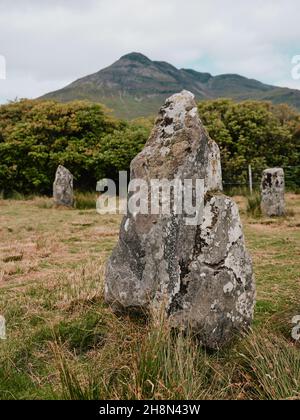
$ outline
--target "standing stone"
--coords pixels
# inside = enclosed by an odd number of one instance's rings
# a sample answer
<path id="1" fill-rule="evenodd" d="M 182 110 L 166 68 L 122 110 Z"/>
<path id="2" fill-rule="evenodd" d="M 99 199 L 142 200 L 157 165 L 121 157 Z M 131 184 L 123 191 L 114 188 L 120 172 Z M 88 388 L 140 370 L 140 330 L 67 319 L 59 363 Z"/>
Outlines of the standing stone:
<path id="1" fill-rule="evenodd" d="M 129 214 L 124 217 L 120 231 L 120 239 L 107 264 L 105 284 L 105 299 L 115 308 L 140 308 L 154 310 L 164 309 L 172 326 L 182 329 L 190 328 L 198 334 L 203 345 L 215 349 L 227 343 L 235 333 L 249 326 L 253 316 L 255 289 L 251 260 L 245 247 L 244 238 L 237 206 L 231 199 L 222 194 L 222 179 L 219 148 L 209 137 L 201 122 L 193 95 L 187 90 L 169 97 L 160 111 L 153 130 L 142 152 L 138 154 L 131 164 L 131 180 L 141 178 L 149 183 L 151 179 L 204 179 L 205 189 L 205 198 L 203 216 L 199 225 L 195 226 L 187 225 L 183 215 L 155 215 Z"/>
<path id="2" fill-rule="evenodd" d="M 273 216 L 283 216 L 285 213 L 285 191 L 284 172 L 282 168 L 271 168 L 263 171 L 261 185 L 261 207 L 263 214 L 270 217 Z"/>
<path id="3" fill-rule="evenodd" d="M 53 186 L 53 196 L 55 204 L 58 205 L 72 207 L 74 203 L 73 186 L 73 176 L 70 171 L 63 166 L 59 165 L 56 172 L 55 180 Z"/>

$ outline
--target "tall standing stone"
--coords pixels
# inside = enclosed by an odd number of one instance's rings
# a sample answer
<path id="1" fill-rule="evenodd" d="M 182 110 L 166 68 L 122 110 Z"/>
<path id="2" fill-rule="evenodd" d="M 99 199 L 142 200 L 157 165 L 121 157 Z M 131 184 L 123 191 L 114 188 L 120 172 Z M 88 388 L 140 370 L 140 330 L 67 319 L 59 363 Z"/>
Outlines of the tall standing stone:
<path id="1" fill-rule="evenodd" d="M 155 310 L 164 309 L 172 325 L 181 329 L 190 328 L 199 335 L 202 344 L 210 348 L 218 348 L 228 342 L 236 332 L 244 329 L 252 322 L 255 292 L 251 260 L 245 247 L 244 238 L 237 205 L 229 198 L 222 194 L 222 180 L 219 149 L 215 142 L 210 139 L 200 120 L 194 97 L 190 92 L 183 91 L 170 97 L 160 111 L 153 130 L 143 150 L 131 163 L 131 180 L 138 178 L 143 179 L 149 184 L 151 179 L 204 179 L 205 197 L 203 213 L 200 224 L 196 226 L 187 225 L 183 215 L 155 215 L 129 214 L 124 217 L 120 231 L 120 239 L 107 264 L 105 284 L 105 297 L 107 302 L 118 308 L 141 308 Z"/>
<path id="2" fill-rule="evenodd" d="M 74 205 L 73 182 L 73 176 L 69 170 L 63 166 L 59 165 L 56 172 L 55 180 L 53 186 L 53 196 L 55 204 L 63 206 L 71 207 Z"/>
<path id="3" fill-rule="evenodd" d="M 284 170 L 281 168 L 271 168 L 263 171 L 261 185 L 261 207 L 263 214 L 270 217 L 273 216 L 283 216 L 285 213 L 285 191 Z"/>

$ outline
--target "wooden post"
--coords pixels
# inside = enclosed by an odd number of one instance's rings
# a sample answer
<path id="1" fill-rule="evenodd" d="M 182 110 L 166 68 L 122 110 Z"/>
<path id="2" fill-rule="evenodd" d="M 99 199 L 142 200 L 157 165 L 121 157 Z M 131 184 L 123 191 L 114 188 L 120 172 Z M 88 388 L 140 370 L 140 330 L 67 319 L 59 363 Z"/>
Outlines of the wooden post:
<path id="1" fill-rule="evenodd" d="M 253 192 L 253 187 L 252 172 L 251 164 L 248 165 L 249 182 L 249 188 L 251 196 Z"/>

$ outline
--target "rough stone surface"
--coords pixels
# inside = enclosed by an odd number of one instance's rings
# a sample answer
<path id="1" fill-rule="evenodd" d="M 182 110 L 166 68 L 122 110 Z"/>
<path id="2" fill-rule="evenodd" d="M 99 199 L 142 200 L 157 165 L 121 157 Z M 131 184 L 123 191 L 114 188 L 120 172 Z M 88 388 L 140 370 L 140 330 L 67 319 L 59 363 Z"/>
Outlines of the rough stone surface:
<path id="1" fill-rule="evenodd" d="M 198 226 L 190 226 L 185 223 L 183 215 L 125 215 L 121 226 L 119 242 L 107 264 L 105 288 L 105 300 L 117 308 L 140 307 L 153 310 L 159 310 L 163 306 L 173 326 L 185 329 L 189 327 L 198 334 L 203 345 L 214 349 L 226 344 L 236 331 L 240 331 L 249 325 L 252 319 L 255 293 L 251 260 L 245 248 L 244 239 L 237 206 L 232 200 L 222 194 L 222 180 L 219 149 L 215 142 L 210 139 L 199 118 L 193 95 L 189 92 L 184 91 L 169 98 L 161 109 L 153 131 L 143 151 L 131 162 L 131 179 L 141 178 L 149 182 L 150 179 L 196 178 L 205 180 L 205 201 L 203 219 Z"/>
<path id="2" fill-rule="evenodd" d="M 285 189 L 284 172 L 282 168 L 271 168 L 263 171 L 261 185 L 261 208 L 264 215 L 269 216 L 283 216 L 285 213 Z"/>
<path id="3" fill-rule="evenodd" d="M 65 206 L 72 207 L 74 203 L 73 186 L 73 176 L 70 171 L 63 166 L 59 165 L 56 172 L 55 180 L 53 186 L 53 196 L 55 204 Z"/>

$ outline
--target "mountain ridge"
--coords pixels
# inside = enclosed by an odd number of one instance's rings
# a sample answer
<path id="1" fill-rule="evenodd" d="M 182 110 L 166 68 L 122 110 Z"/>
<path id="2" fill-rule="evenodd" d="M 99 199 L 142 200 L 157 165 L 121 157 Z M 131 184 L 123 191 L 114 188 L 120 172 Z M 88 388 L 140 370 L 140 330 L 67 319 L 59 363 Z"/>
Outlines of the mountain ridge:
<path id="1" fill-rule="evenodd" d="M 56 91 L 48 93 L 38 99 L 51 99 L 66 102 L 77 99 L 84 99 L 102 103 L 113 110 L 114 114 L 118 117 L 130 119 L 155 114 L 166 98 L 172 94 L 185 89 L 192 91 L 197 100 L 206 100 L 220 98 L 230 98 L 237 101 L 251 99 L 271 101 L 276 104 L 281 103 L 286 103 L 300 110 L 300 90 L 272 86 L 253 79 L 247 78 L 237 74 L 223 74 L 214 76 L 207 72 L 199 72 L 195 70 L 182 68 L 178 69 L 170 63 L 163 61 L 153 61 L 141 53 L 133 52 L 125 55 L 111 65 L 92 74 L 79 78 L 65 87 Z"/>

